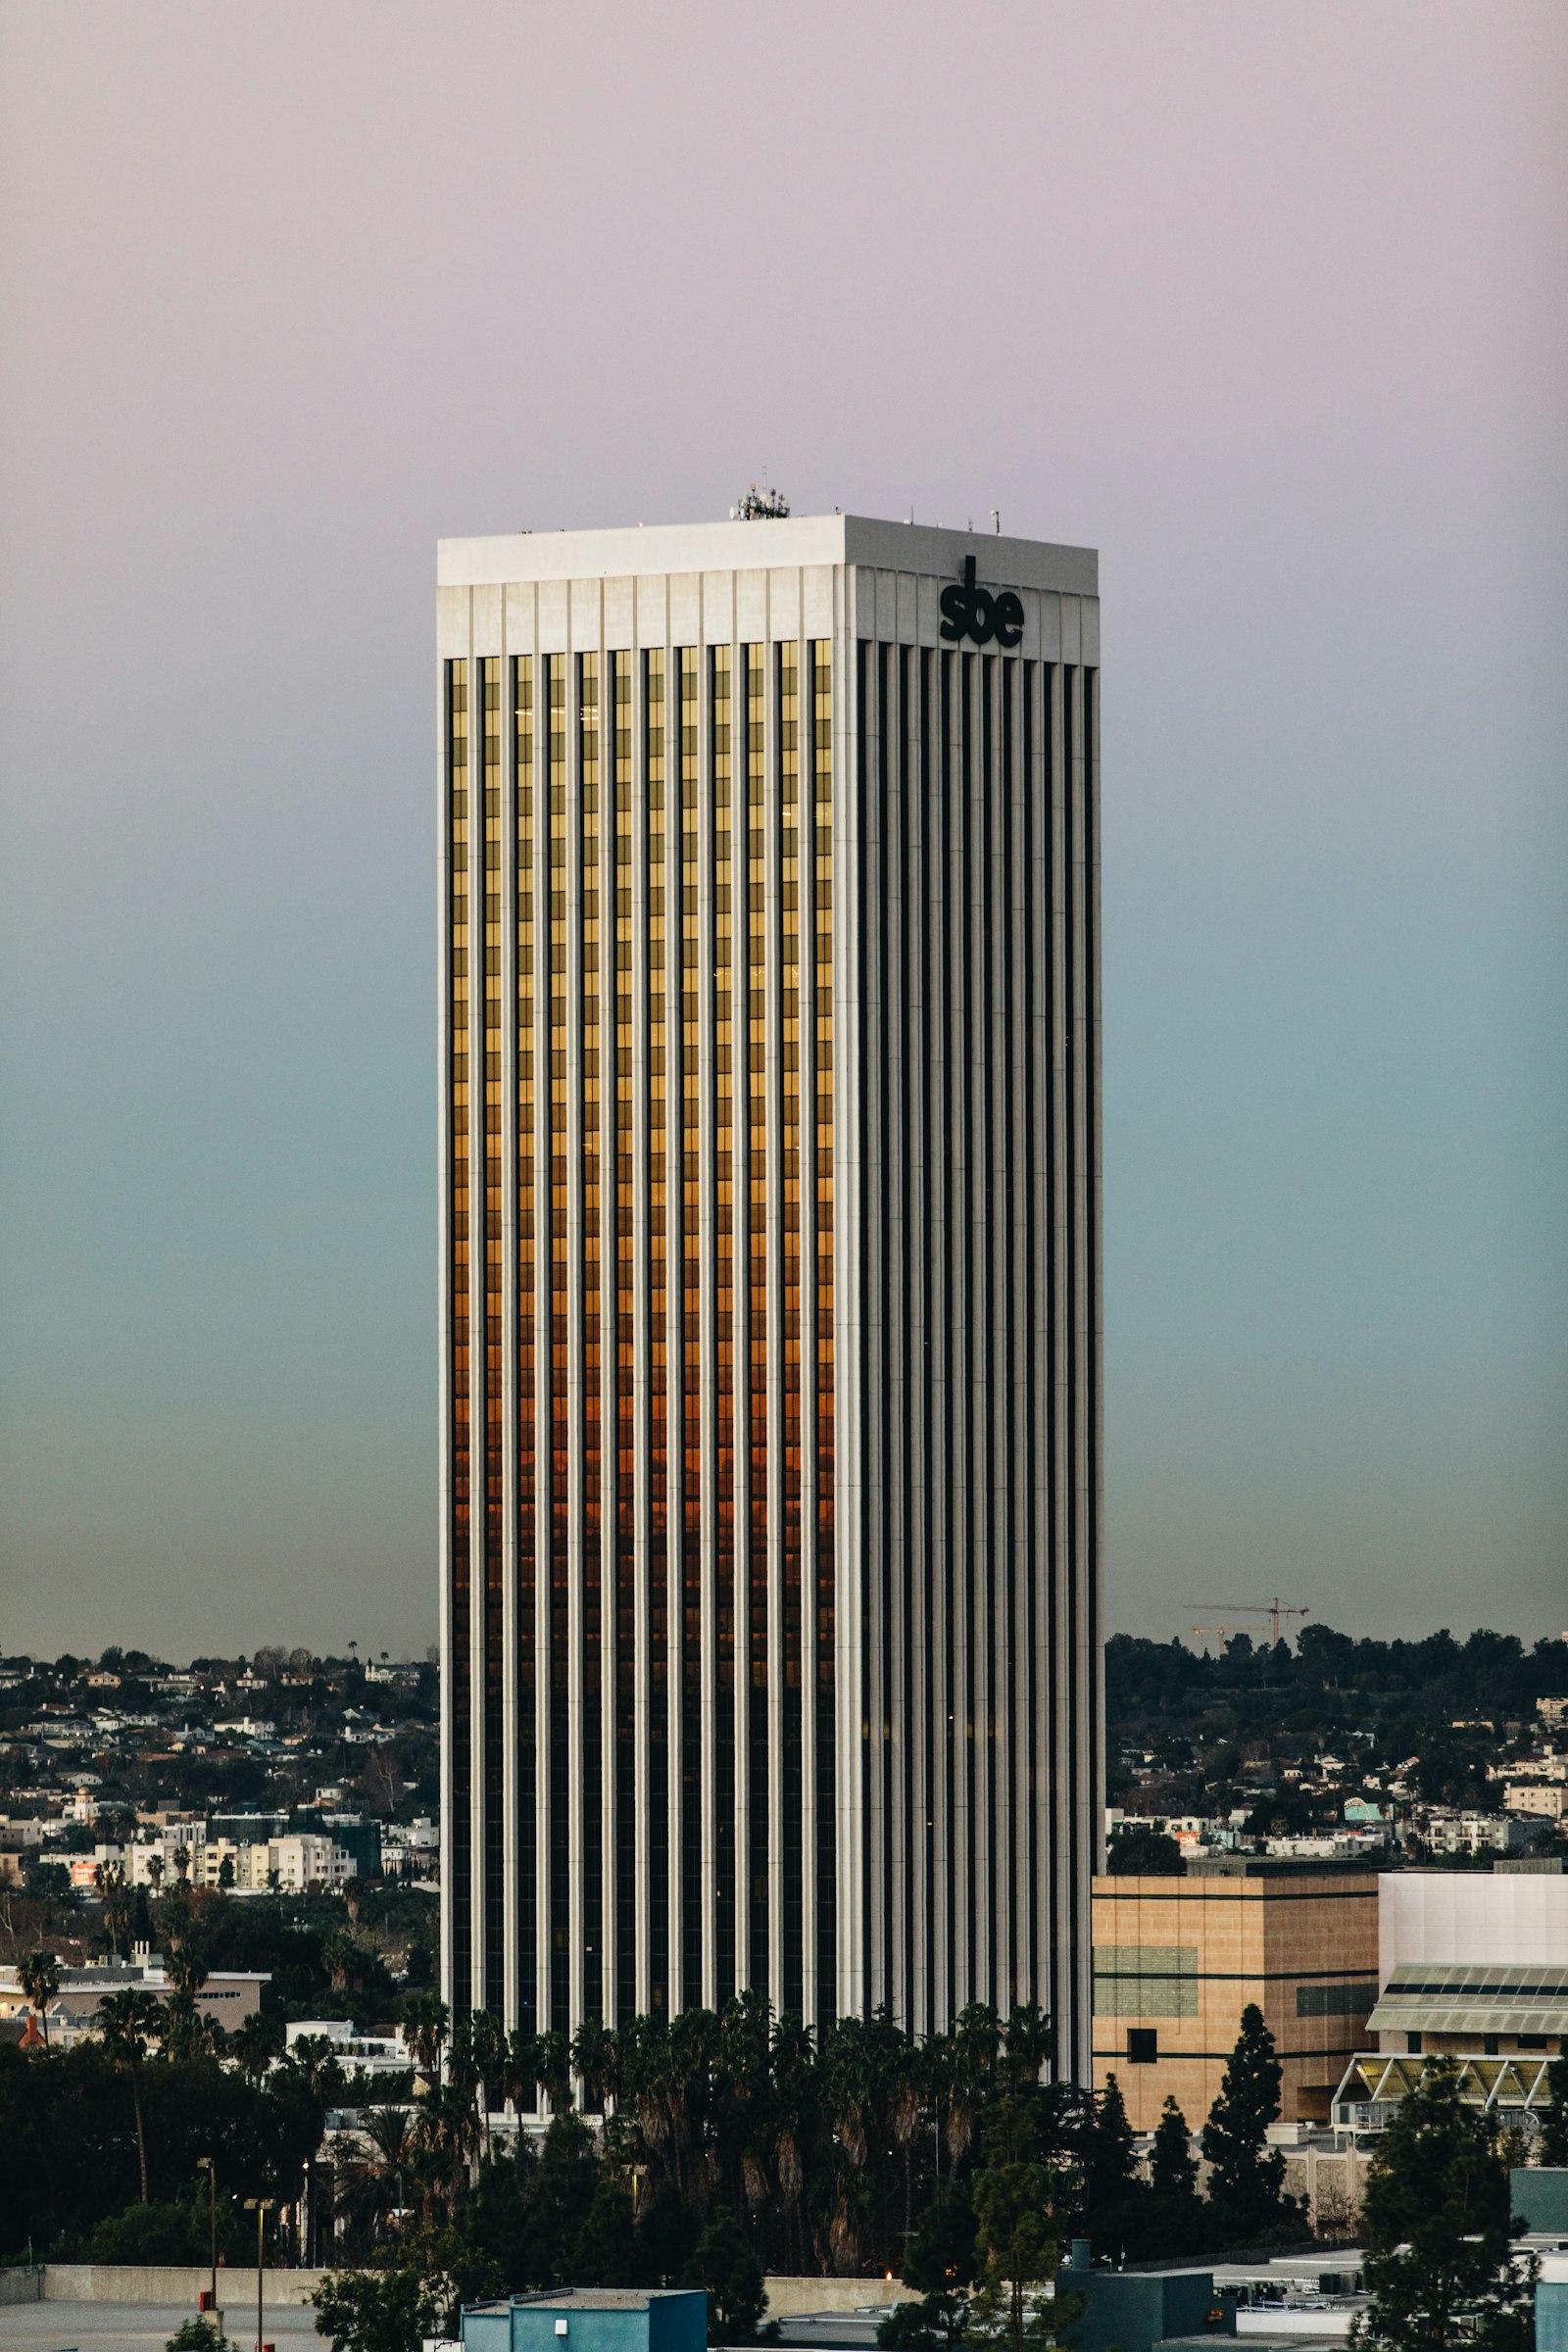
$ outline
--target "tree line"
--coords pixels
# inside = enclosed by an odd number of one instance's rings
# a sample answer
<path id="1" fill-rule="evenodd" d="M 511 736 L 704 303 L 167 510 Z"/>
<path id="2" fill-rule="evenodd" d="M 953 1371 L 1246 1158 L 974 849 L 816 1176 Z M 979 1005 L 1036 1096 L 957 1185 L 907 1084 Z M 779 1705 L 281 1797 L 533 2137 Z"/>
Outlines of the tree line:
<path id="1" fill-rule="evenodd" d="M 417 2071 L 413 2103 L 371 2111 L 333 2174 L 334 2216 L 344 2264 L 322 2306 L 343 2352 L 377 2352 L 390 2309 L 439 2323 L 439 2302 L 526 2287 L 703 2285 L 725 2342 L 747 2342 L 760 2319 L 765 2272 L 901 2278 L 920 2293 L 891 2321 L 886 2341 L 908 2352 L 938 2352 L 973 2330 L 1021 2325 L 1026 2296 L 1054 2279 L 1066 2241 L 1085 2234 L 1109 2258 L 1136 2259 L 1300 2234 L 1302 2220 L 1283 2188 L 1283 2158 L 1265 2142 L 1279 2112 L 1281 2068 L 1261 2013 L 1250 2007 L 1200 2144 L 1208 2175 L 1204 2193 L 1187 2121 L 1169 2101 L 1146 2170 L 1114 2079 L 1099 2093 L 1040 2079 L 1049 2031 L 1039 2008 L 965 2008 L 950 2033 L 914 2042 L 883 2015 L 840 2020 L 816 2034 L 752 1991 L 722 2007 L 563 2035 L 506 2035 L 484 2013 L 455 2025 L 433 1998 L 411 2004 L 406 2023 Z M 505 2105 L 553 2111 L 544 2134 L 491 2139 L 488 2119 Z"/>

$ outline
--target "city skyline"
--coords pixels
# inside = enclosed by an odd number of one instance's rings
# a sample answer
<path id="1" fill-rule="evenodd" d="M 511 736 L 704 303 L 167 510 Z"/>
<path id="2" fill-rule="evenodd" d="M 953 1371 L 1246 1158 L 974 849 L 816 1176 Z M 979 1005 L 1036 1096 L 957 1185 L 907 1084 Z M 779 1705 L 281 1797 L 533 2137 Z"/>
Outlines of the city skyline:
<path id="1" fill-rule="evenodd" d="M 970 44 L 940 8 L 905 13 L 901 36 L 808 6 L 786 49 L 764 24 L 689 8 L 655 28 L 611 10 L 535 23 L 480 0 L 437 24 L 412 6 L 226 18 L 170 3 L 5 13 L 0 174 L 17 235 L 4 278 L 0 701 L 7 959 L 0 1004 L 0 1403 L 7 1641 L 22 1649 L 231 1651 L 274 1640 L 422 1651 L 435 1633 L 436 1032 L 429 1016 L 428 547 L 437 534 L 722 514 L 763 467 L 802 513 L 845 509 L 1099 545 L 1117 616 L 1105 847 L 1107 1624 L 1167 1635 L 1272 1592 L 1337 1625 L 1558 1628 L 1563 1552 L 1565 1015 L 1563 305 L 1565 25 L 1523 0 L 1486 12 L 1006 9 Z"/>

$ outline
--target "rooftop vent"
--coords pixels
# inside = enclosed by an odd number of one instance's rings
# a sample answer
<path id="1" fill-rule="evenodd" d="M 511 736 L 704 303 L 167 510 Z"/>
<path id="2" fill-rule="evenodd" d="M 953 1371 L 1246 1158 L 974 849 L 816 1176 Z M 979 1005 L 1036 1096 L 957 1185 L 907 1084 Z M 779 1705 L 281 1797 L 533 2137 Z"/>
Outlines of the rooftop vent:
<path id="1" fill-rule="evenodd" d="M 734 504 L 729 511 L 730 518 L 744 520 L 785 518 L 790 514 L 789 502 L 782 492 L 764 487 L 760 489 L 753 482 L 739 501 Z"/>

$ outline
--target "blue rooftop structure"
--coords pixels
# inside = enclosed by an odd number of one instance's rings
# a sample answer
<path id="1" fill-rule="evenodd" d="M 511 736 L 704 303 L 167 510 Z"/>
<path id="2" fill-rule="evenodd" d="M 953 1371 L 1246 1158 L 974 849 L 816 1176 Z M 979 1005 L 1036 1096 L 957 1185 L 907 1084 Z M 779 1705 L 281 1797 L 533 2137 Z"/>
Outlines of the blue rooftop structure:
<path id="1" fill-rule="evenodd" d="M 1568 2168 L 1562 2167 L 1515 2168 L 1509 2174 L 1512 2212 L 1523 2221 L 1528 2232 L 1568 2236 Z"/>
<path id="2" fill-rule="evenodd" d="M 1076 2352 L 1148 2352 L 1171 2339 L 1202 2337 L 1236 2338 L 1237 2327 L 1234 2303 L 1217 2298 L 1210 2271 L 1119 2272 L 1068 2265 L 1058 2274 L 1057 2288 L 1082 2295 L 1085 2305 L 1077 2318 L 1061 2326 L 1061 2339 Z"/>
<path id="3" fill-rule="evenodd" d="M 515 2296 L 497 2302 L 464 2308 L 460 2322 L 465 2352 L 706 2352 L 708 2337 L 707 2294 L 697 2289 L 571 2289 Z"/>

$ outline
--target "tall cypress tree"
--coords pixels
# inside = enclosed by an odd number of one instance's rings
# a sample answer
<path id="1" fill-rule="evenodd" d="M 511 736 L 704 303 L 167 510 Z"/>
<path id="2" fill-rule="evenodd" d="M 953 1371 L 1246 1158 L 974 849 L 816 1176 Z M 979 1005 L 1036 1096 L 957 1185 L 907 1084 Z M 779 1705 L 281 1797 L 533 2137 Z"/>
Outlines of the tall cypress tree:
<path id="1" fill-rule="evenodd" d="M 1197 2191 L 1198 2166 L 1191 2149 L 1191 2138 L 1187 2122 L 1173 2095 L 1167 2095 L 1160 2120 L 1153 2133 L 1151 2160 L 1151 2182 L 1155 2195 L 1165 2197 L 1189 2197 Z"/>
<path id="2" fill-rule="evenodd" d="M 1201 2138 L 1202 2153 L 1211 2168 L 1207 2192 L 1223 2235 L 1234 2244 L 1264 2236 L 1291 2214 L 1295 2203 L 1283 2197 L 1284 2154 L 1267 2146 L 1267 2127 L 1280 2117 L 1282 2072 L 1273 2038 L 1256 2004 L 1244 2008 L 1240 2033 Z"/>
<path id="3" fill-rule="evenodd" d="M 1136 2207 L 1148 2194 L 1139 2177 L 1135 2143 L 1118 2082 L 1113 2074 L 1094 2102 L 1092 2126 L 1087 2138 L 1084 2188 L 1085 2224 L 1090 2237 L 1114 2250 L 1123 2250 L 1130 2233 L 1137 2232 Z"/>

